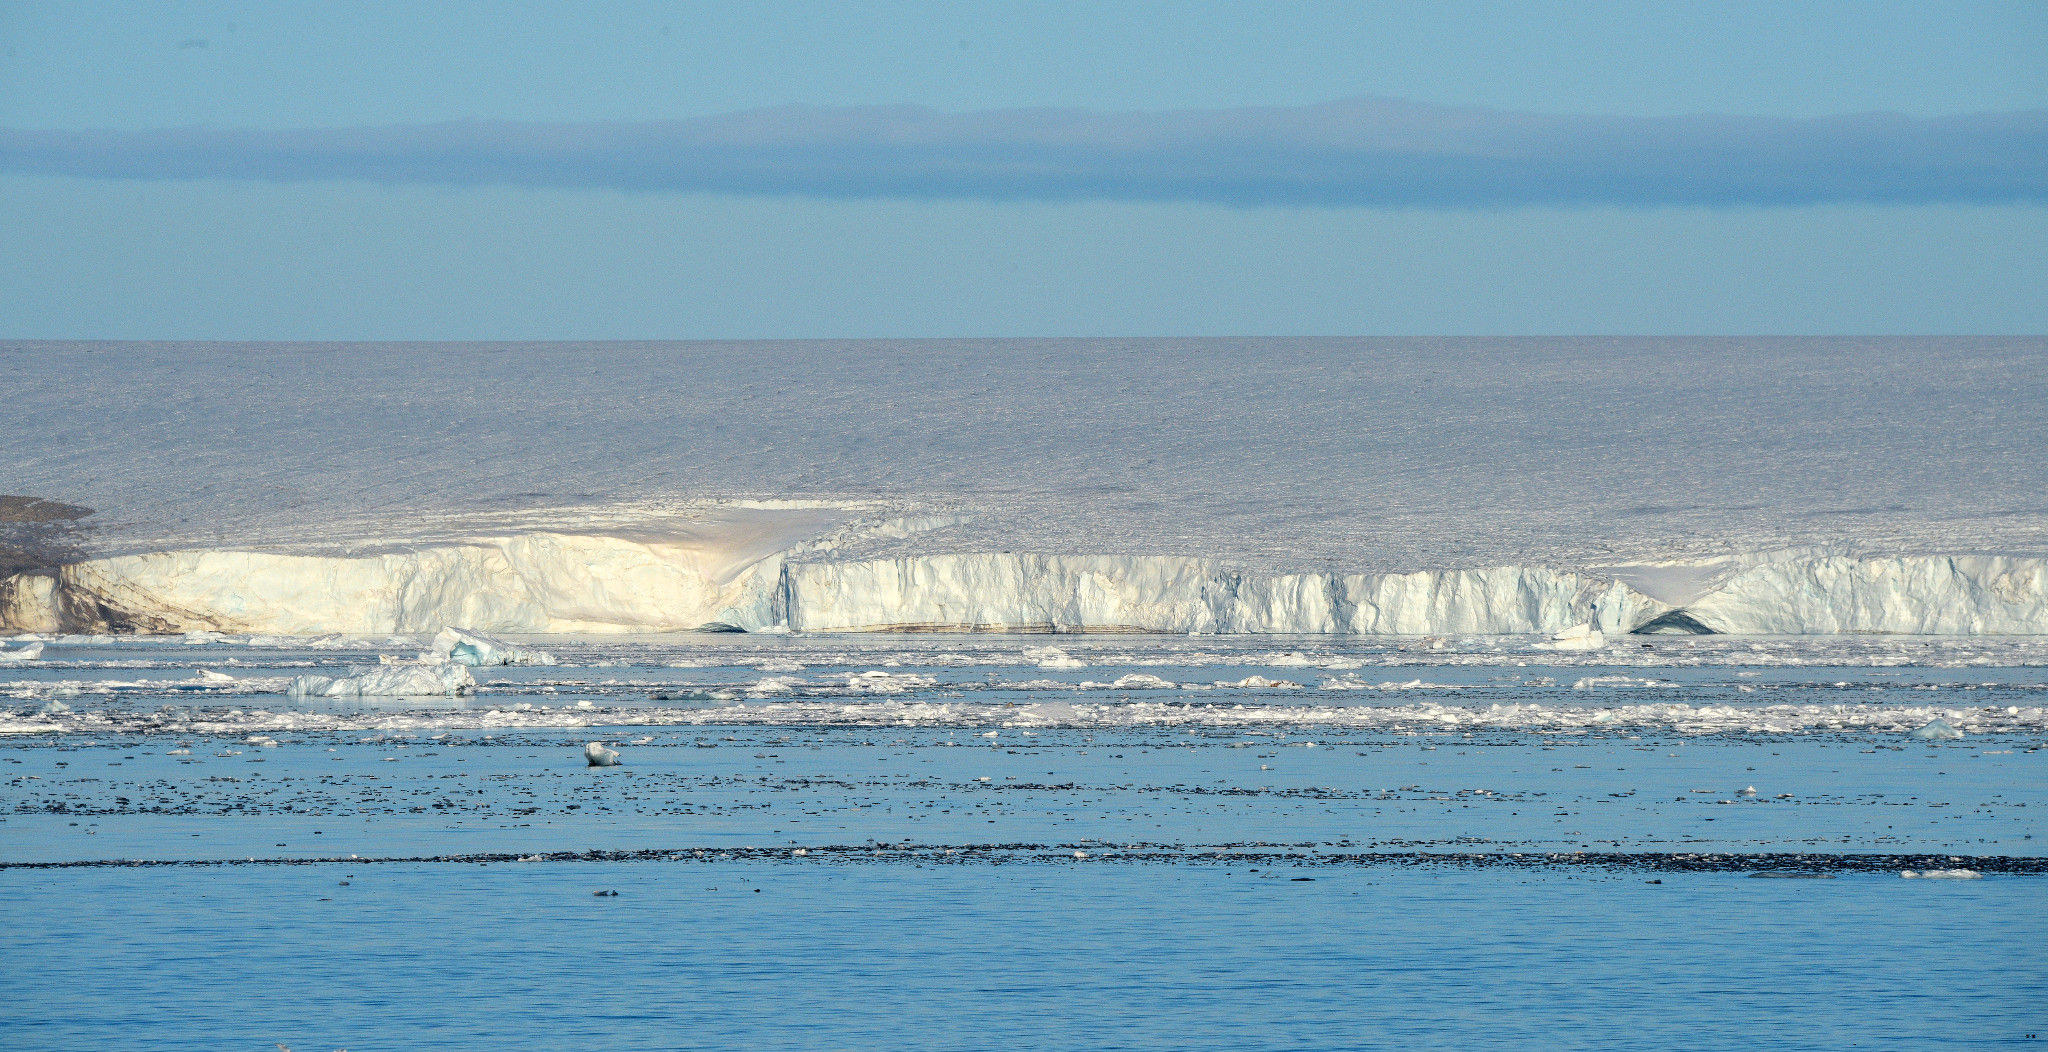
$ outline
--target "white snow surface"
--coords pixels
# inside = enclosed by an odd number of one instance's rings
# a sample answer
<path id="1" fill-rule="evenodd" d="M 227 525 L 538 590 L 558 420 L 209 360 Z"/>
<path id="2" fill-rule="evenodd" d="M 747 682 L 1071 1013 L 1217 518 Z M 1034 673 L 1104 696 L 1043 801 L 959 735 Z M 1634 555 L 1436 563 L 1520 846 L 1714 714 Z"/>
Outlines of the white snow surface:
<path id="1" fill-rule="evenodd" d="M 1684 625 L 1737 634 L 2048 634 L 2048 339 L 1945 339 L 1107 340 L 525 345 L 305 345 L 0 343 L 0 386 L 13 426 L 0 433 L 0 491 L 95 508 L 72 532 L 0 537 L 47 563 L 0 582 L 0 628 L 38 632 L 437 633 L 619 633 L 729 627 L 755 631 L 961 630 L 1373 634 L 1627 632 L 1681 610 Z"/>

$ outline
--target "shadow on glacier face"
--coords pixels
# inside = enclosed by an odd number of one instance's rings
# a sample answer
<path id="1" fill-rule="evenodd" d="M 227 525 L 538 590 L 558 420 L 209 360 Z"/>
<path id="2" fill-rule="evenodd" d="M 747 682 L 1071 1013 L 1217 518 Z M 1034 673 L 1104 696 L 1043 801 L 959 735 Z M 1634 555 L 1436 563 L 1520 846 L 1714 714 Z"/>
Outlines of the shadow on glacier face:
<path id="1" fill-rule="evenodd" d="M 1672 610 L 1632 630 L 1631 635 L 1714 635 L 1714 631 L 1683 610 Z"/>

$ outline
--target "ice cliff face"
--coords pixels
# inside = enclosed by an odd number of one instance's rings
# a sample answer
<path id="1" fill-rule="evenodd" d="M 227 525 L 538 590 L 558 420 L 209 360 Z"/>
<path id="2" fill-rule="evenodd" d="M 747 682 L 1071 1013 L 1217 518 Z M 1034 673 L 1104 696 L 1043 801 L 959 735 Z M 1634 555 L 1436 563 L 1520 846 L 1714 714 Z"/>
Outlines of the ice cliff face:
<path id="1" fill-rule="evenodd" d="M 1686 607 L 1686 613 L 1712 631 L 1731 634 L 1825 634 L 1851 632 L 1905 634 L 2048 634 L 2048 559 L 1985 556 L 1909 556 L 1858 559 L 1820 556 L 1766 563 L 1741 571 L 1712 593 Z"/>
<path id="2" fill-rule="evenodd" d="M 738 545 L 720 537 L 662 540 L 552 533 L 355 557 L 286 555 L 240 551 L 177 551 L 93 559 L 0 582 L 0 626 L 19 631 L 219 631 L 277 633 L 431 633 L 455 626 L 482 632 L 543 633 L 659 632 L 711 628 L 821 632 L 934 631 L 1373 634 L 1534 634 L 1575 629 L 1611 635 L 1647 628 L 1741 634 L 2048 634 L 2048 568 L 2040 558 L 1787 554 L 1723 575 L 1703 594 L 1675 606 L 1601 574 L 1520 565 L 1390 574 L 1251 574 L 1218 560 L 1183 557 L 980 553 L 851 558 L 802 542 L 771 551 L 756 531 Z"/>
<path id="3" fill-rule="evenodd" d="M 1380 575 L 1311 574 L 1257 575 L 1236 572 L 1212 560 L 1167 557 L 1069 556 L 993 553 L 792 564 L 786 569 L 784 607 L 789 627 L 797 631 L 974 630 L 1354 634 L 1513 633 L 1550 631 L 1593 620 L 1609 630 L 1625 631 L 1669 609 L 1614 583 L 1536 566 Z"/>
<path id="4" fill-rule="evenodd" d="M 429 633 L 454 625 L 504 632 L 604 632 L 688 630 L 713 622 L 764 624 L 772 619 L 768 604 L 780 575 L 779 554 L 732 567 L 721 550 L 695 544 L 542 533 L 497 541 L 353 558 L 301 556 L 229 551 L 181 551 L 86 560 L 60 569 L 51 606 L 36 612 L 41 620 L 59 619 L 81 628 L 177 631 L 204 630 L 295 634 L 408 632 Z"/>

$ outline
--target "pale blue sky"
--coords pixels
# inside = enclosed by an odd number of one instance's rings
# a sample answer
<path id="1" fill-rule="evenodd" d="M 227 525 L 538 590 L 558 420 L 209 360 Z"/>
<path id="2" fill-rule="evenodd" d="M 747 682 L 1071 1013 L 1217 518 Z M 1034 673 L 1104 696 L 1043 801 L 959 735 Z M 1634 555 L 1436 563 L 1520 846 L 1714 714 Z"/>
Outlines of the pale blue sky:
<path id="1" fill-rule="evenodd" d="M 108 178 L 0 173 L 0 336 L 178 338 L 595 338 L 1466 333 L 1899 333 L 2048 332 L 2048 211 L 2037 194 L 2014 203 L 1657 205 L 1608 200 L 1575 206 L 1325 207 L 1173 200 L 910 199 L 309 180 Z M 125 5 L 0 3 L 0 130 L 324 129 L 476 119 L 575 123 L 700 118 L 771 105 L 918 105 L 946 113 L 1051 106 L 1114 112 L 1307 106 L 1363 96 L 1553 114 L 1658 118 L 1697 113 L 1805 118 L 1890 110 L 1916 118 L 2048 108 L 2048 4 L 761 5 Z"/>

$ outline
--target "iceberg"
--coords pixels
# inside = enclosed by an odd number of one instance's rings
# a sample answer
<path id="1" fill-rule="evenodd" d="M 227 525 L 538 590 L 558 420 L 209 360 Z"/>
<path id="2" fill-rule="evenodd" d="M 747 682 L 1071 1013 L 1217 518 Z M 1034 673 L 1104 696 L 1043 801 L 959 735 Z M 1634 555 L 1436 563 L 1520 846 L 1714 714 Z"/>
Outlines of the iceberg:
<path id="1" fill-rule="evenodd" d="M 463 629 L 449 627 L 436 634 L 431 652 L 442 660 L 469 666 L 556 665 L 554 656 L 536 649 L 521 647 Z"/>
<path id="2" fill-rule="evenodd" d="M 1940 740 L 1951 740 L 1964 738 L 1966 734 L 1940 718 L 1936 718 L 1913 732 L 1908 736 L 1917 739 Z"/>
<path id="3" fill-rule="evenodd" d="M 590 742 L 585 746 L 584 753 L 588 767 L 607 767 L 620 765 L 619 753 L 615 750 L 609 748 L 598 742 Z"/>
<path id="4" fill-rule="evenodd" d="M 465 665 L 450 663 L 381 667 L 346 677 L 335 678 L 313 675 L 296 677 L 286 688 L 286 694 L 297 697 L 395 697 L 470 694 L 476 683 Z"/>
<path id="5" fill-rule="evenodd" d="M 1535 644 L 1537 649 L 1564 651 L 1593 651 L 1606 647 L 1606 639 L 1601 631 L 1589 624 L 1581 624 L 1565 630 L 1552 636 L 1546 641 Z"/>

